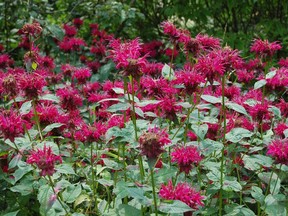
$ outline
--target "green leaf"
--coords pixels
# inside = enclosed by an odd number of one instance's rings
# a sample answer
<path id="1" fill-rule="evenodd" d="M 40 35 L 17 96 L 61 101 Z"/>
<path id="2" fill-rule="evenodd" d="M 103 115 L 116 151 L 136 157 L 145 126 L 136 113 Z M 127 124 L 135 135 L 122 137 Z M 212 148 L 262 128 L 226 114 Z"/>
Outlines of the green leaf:
<path id="1" fill-rule="evenodd" d="M 221 142 L 219 142 L 209 139 L 205 139 L 200 142 L 200 146 L 201 152 L 204 156 L 207 156 L 211 154 L 215 151 L 221 151 L 224 146 Z"/>
<path id="2" fill-rule="evenodd" d="M 201 98 L 206 101 L 213 104 L 220 103 L 222 103 L 222 101 L 221 97 L 218 97 L 218 98 L 214 96 L 208 95 L 202 95 Z"/>
<path id="3" fill-rule="evenodd" d="M 67 187 L 63 193 L 62 193 L 64 201 L 68 203 L 72 203 L 78 198 L 81 193 L 82 189 L 81 190 L 81 186 L 82 185 L 78 184 L 76 186 L 71 184 L 71 185 Z"/>
<path id="4" fill-rule="evenodd" d="M 107 111 L 109 112 L 113 112 L 122 111 L 126 110 L 132 106 L 128 103 L 116 103 L 118 104 L 114 104 L 109 107 L 108 107 Z"/>
<path id="5" fill-rule="evenodd" d="M 236 103 L 230 102 L 225 103 L 225 105 L 230 109 L 232 109 L 237 112 L 245 115 L 248 116 L 248 114 L 245 108 L 242 106 Z"/>
<path id="6" fill-rule="evenodd" d="M 124 94 L 124 89 L 115 87 L 116 88 L 112 88 L 113 90 L 116 94 Z"/>
<path id="7" fill-rule="evenodd" d="M 245 155 L 241 158 L 243 158 L 244 166 L 246 169 L 256 171 L 254 170 L 259 170 L 260 168 L 264 166 L 267 167 L 271 167 L 272 163 L 273 165 L 273 160 L 269 157 L 262 155 L 255 155 L 247 156 L 249 155 Z"/>
<path id="8" fill-rule="evenodd" d="M 258 176 L 261 180 L 262 181 L 268 185 L 270 182 L 270 188 L 269 186 L 270 192 L 273 196 L 274 195 L 278 194 L 280 190 L 281 184 L 281 180 L 279 179 L 277 174 L 275 173 L 272 174 L 271 172 L 261 172 L 263 173 L 259 173 Z M 270 180 L 271 178 L 271 182 Z"/>
<path id="9" fill-rule="evenodd" d="M 1 216 L 17 216 L 17 215 L 20 210 L 18 210 L 16 211 L 10 212 L 3 215 Z"/>
<path id="10" fill-rule="evenodd" d="M 25 180 L 23 181 L 22 181 L 18 184 L 10 188 L 11 191 L 20 193 L 23 196 L 29 195 L 29 194 L 33 193 L 33 180 Z"/>
<path id="11" fill-rule="evenodd" d="M 36 70 L 38 66 L 36 62 L 33 62 L 31 66 L 33 70 Z"/>
<path id="12" fill-rule="evenodd" d="M 267 81 L 263 79 L 261 80 L 260 80 L 256 82 L 255 81 L 254 88 L 254 89 L 258 89 L 264 86 L 265 84 L 266 86 Z"/>
<path id="13" fill-rule="evenodd" d="M 178 170 L 176 167 L 172 166 L 168 168 L 164 167 L 160 169 L 156 172 L 154 177 L 156 182 L 159 184 L 168 182 L 168 180 L 175 176 Z"/>
<path id="14" fill-rule="evenodd" d="M 226 139 L 231 142 L 236 143 L 243 139 L 243 138 L 247 138 L 252 136 L 253 134 L 253 133 L 246 129 L 242 128 L 234 128 L 227 134 L 226 135 Z"/>
<path id="15" fill-rule="evenodd" d="M 161 73 L 164 78 L 168 80 L 173 80 L 175 76 L 175 72 L 174 71 L 169 65 L 165 64 L 162 69 L 162 72 Z"/>
<path id="16" fill-rule="evenodd" d="M 15 171 L 13 175 L 14 177 L 14 183 L 15 183 L 21 179 L 24 175 L 28 173 L 32 170 L 34 169 L 29 165 L 25 163 L 24 164 L 24 165 L 20 167 Z"/>
<path id="17" fill-rule="evenodd" d="M 233 191 L 238 192 L 242 190 L 242 185 L 241 187 L 240 183 L 235 180 L 234 181 L 224 180 L 223 185 L 223 190 L 228 191 Z"/>
<path id="18" fill-rule="evenodd" d="M 17 155 L 13 157 L 11 161 L 9 163 L 8 169 L 10 170 L 12 168 L 16 167 L 18 164 L 20 160 L 21 162 L 22 156 L 19 154 L 17 154 Z"/>
<path id="19" fill-rule="evenodd" d="M 266 79 L 270 79 L 274 77 L 276 74 L 276 70 L 274 70 L 272 71 L 267 73 L 265 77 Z"/>
<path id="20" fill-rule="evenodd" d="M 64 125 L 65 124 L 59 123 L 53 123 L 49 125 L 44 128 L 42 132 L 43 132 L 44 135 L 51 131 L 55 128 L 58 128 Z"/>
<path id="21" fill-rule="evenodd" d="M 258 187 L 254 186 L 252 186 L 251 190 L 251 194 L 254 199 L 261 204 L 263 204 L 265 197 L 263 194 L 262 189 Z"/>
<path id="22" fill-rule="evenodd" d="M 88 201 L 89 203 L 90 199 L 89 195 L 85 194 L 80 194 L 82 195 L 79 195 L 76 199 L 74 203 L 74 208 L 81 204 L 82 203 Z"/>
<path id="23" fill-rule="evenodd" d="M 46 28 L 53 34 L 51 35 L 61 41 L 64 37 L 65 34 L 63 30 L 57 25 L 47 25 Z"/>
<path id="24" fill-rule="evenodd" d="M 55 167 L 55 168 L 57 171 L 58 172 L 62 174 L 71 175 L 76 175 L 76 174 L 71 164 L 63 163 L 64 164 L 60 164 Z"/>
<path id="25" fill-rule="evenodd" d="M 175 200 L 171 203 L 161 203 L 159 207 L 159 209 L 161 212 L 173 214 L 171 213 L 182 213 L 194 210 L 191 208 L 186 204 L 178 200 Z"/>
<path id="26" fill-rule="evenodd" d="M 52 101 L 58 103 L 60 102 L 59 98 L 55 95 L 51 94 L 47 94 L 40 96 L 39 100 L 40 99 L 41 100 L 45 100 Z"/>
<path id="27" fill-rule="evenodd" d="M 138 105 L 136 106 L 142 107 L 153 104 L 157 104 L 161 101 L 157 100 L 145 100 L 141 101 L 135 104 Z"/>
<path id="28" fill-rule="evenodd" d="M 144 112 L 142 111 L 143 110 L 138 107 L 135 107 L 135 113 L 141 117 L 144 118 Z"/>
<path id="29" fill-rule="evenodd" d="M 140 188 L 135 188 L 127 187 L 126 190 L 128 194 L 128 196 L 129 196 L 135 199 L 141 203 L 143 205 L 149 205 L 150 203 L 149 199 L 144 195 L 144 190 Z"/>
<path id="30" fill-rule="evenodd" d="M 208 125 L 206 124 L 199 125 L 197 124 L 192 124 L 192 126 L 191 127 L 195 134 L 202 140 L 204 140 L 206 134 L 208 130 Z"/>
<path id="31" fill-rule="evenodd" d="M 106 186 L 111 186 L 115 183 L 113 182 L 115 181 L 106 179 L 101 178 L 103 179 L 98 179 L 97 182 L 99 182 L 101 185 Z"/>
<path id="32" fill-rule="evenodd" d="M 134 216 L 141 215 L 141 210 L 138 209 L 130 205 L 124 204 L 120 204 L 117 209 L 116 211 L 118 215 L 125 216 Z"/>
<path id="33" fill-rule="evenodd" d="M 287 210 L 284 206 L 277 204 L 275 205 L 267 205 L 267 207 L 265 209 L 265 213 L 269 216 L 287 216 Z"/>
<path id="34" fill-rule="evenodd" d="M 123 165 L 107 158 L 104 158 L 102 159 L 104 163 L 107 167 L 108 168 L 115 170 L 119 170 L 123 168 Z"/>
<path id="35" fill-rule="evenodd" d="M 23 115 L 28 114 L 31 110 L 32 105 L 32 101 L 31 100 L 29 101 L 24 102 L 19 110 L 19 112 Z"/>

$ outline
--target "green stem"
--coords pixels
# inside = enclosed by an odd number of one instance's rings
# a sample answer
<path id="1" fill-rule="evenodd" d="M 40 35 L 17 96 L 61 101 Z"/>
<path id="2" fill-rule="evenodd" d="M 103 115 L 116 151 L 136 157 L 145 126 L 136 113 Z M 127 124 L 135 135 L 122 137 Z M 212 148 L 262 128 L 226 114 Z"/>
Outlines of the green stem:
<path id="1" fill-rule="evenodd" d="M 34 112 L 36 124 L 39 132 L 39 135 L 42 142 L 43 138 L 40 125 L 38 113 L 36 109 L 36 105 L 35 100 L 32 101 Z"/>
<path id="2" fill-rule="evenodd" d="M 153 173 L 154 171 L 152 167 L 150 171 L 151 175 L 152 190 L 153 194 L 154 205 L 155 211 L 155 215 L 158 216 L 157 200 L 155 189 L 154 173 L 153 175 Z"/>
<path id="3" fill-rule="evenodd" d="M 93 149 L 93 143 L 91 143 L 90 148 L 90 154 L 91 168 L 92 180 L 92 184 L 93 196 L 95 200 L 95 212 L 98 212 L 97 194 L 97 189 L 95 183 L 95 176 L 96 178 L 94 168 Z"/>
<path id="4" fill-rule="evenodd" d="M 52 180 L 51 176 L 48 175 L 48 177 L 50 185 L 51 186 L 54 193 L 57 197 L 57 199 L 64 210 L 65 210 L 67 216 L 68 214 L 69 216 L 69 213 L 65 207 L 62 200 L 61 201 L 60 197 L 58 193 L 56 193 L 54 186 L 53 180 Z"/>
<path id="5" fill-rule="evenodd" d="M 223 137 L 222 141 L 223 145 L 223 148 L 221 152 L 221 157 L 220 174 L 221 172 L 220 181 L 220 186 L 219 203 L 219 214 L 220 216 L 222 215 L 223 201 L 223 188 L 224 170 L 224 158 L 225 160 L 224 153 L 226 139 L 225 134 L 226 136 L 226 115 L 225 98 L 225 84 L 226 80 L 225 79 L 225 75 L 223 75 L 222 80 L 222 107 L 223 125 Z"/>

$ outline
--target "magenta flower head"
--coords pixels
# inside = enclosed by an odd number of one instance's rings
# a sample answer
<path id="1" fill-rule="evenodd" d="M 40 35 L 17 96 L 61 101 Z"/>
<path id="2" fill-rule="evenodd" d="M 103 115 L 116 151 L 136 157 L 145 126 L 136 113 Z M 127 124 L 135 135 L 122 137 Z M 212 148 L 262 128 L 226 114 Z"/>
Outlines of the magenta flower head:
<path id="1" fill-rule="evenodd" d="M 91 70 L 89 68 L 85 67 L 81 68 L 76 68 L 74 72 L 74 76 L 77 80 L 79 84 L 85 84 L 89 78 L 90 78 L 92 74 L 91 75 Z"/>
<path id="2" fill-rule="evenodd" d="M 180 169 L 180 172 L 185 172 L 185 174 L 188 174 L 192 168 L 192 165 L 193 163 L 198 164 L 201 160 L 202 159 L 196 147 L 192 146 L 185 146 L 181 147 L 176 147 L 172 153 L 171 154 L 172 158 L 171 161 L 177 163 Z"/>
<path id="3" fill-rule="evenodd" d="M 42 28 L 38 22 L 34 20 L 32 24 L 28 23 L 23 26 L 20 31 L 20 33 L 26 35 L 26 36 L 31 35 L 29 36 L 37 37 L 41 34 L 42 30 Z"/>
<path id="4" fill-rule="evenodd" d="M 4 137 L 4 139 L 10 139 L 10 141 L 14 142 L 14 139 L 24 133 L 23 126 L 24 123 L 20 116 L 16 114 L 17 113 L 12 110 L 8 111 L 2 111 L 0 114 L 0 137 Z"/>
<path id="5" fill-rule="evenodd" d="M 19 79 L 19 86 L 20 90 L 22 90 L 27 98 L 30 99 L 37 99 L 40 94 L 41 94 L 42 90 L 42 89 L 46 84 L 46 82 L 43 76 L 37 73 L 29 74 L 31 73 L 25 73 L 24 75 L 23 73 Z"/>
<path id="6" fill-rule="evenodd" d="M 60 97 L 60 104 L 63 109 L 69 110 L 73 110 L 77 109 L 78 106 L 82 106 L 82 99 L 80 95 L 77 90 L 72 88 L 73 87 L 68 86 L 67 87 L 60 89 L 57 91 L 56 95 Z"/>
<path id="7" fill-rule="evenodd" d="M 116 68 L 119 69 L 123 69 L 122 73 L 125 77 L 130 75 L 135 78 L 138 78 L 142 76 L 142 68 L 147 64 L 146 55 L 140 58 L 141 54 L 141 43 L 140 43 L 138 38 L 135 39 L 127 42 L 121 43 L 120 40 L 113 40 L 110 44 L 110 45 L 113 50 L 111 50 L 111 57 L 114 61 L 116 64 Z"/>
<path id="8" fill-rule="evenodd" d="M 55 165 L 57 162 L 62 163 L 62 159 L 60 155 L 57 155 L 53 154 L 51 147 L 46 147 L 46 145 L 45 144 L 43 150 L 39 149 L 35 150 L 37 151 L 32 151 L 30 155 L 28 156 L 27 161 L 28 164 L 36 164 L 37 167 L 41 170 L 40 174 L 41 176 L 45 176 L 47 175 L 52 176 L 55 172 Z"/>
<path id="9" fill-rule="evenodd" d="M 268 154 L 275 158 L 276 162 L 279 163 L 283 164 L 288 165 L 288 139 L 284 139 L 282 140 L 275 140 L 271 142 L 268 146 L 268 149 L 267 154 Z"/>
<path id="10" fill-rule="evenodd" d="M 199 206 L 203 206 L 204 204 L 202 201 L 204 197 L 187 183 L 186 182 L 180 183 L 179 183 L 174 187 L 172 182 L 173 181 L 169 180 L 167 185 L 162 184 L 158 195 L 164 199 L 171 200 L 179 200 L 185 203 L 189 206 L 194 209 L 198 209 Z"/>
<path id="11" fill-rule="evenodd" d="M 164 152 L 163 147 L 165 145 L 171 143 L 171 139 L 170 141 L 169 136 L 165 131 L 166 130 L 160 130 L 159 128 L 156 127 L 148 129 L 148 131 L 143 133 L 139 138 L 140 147 L 142 155 L 148 156 L 146 157 L 149 158 L 154 159 L 156 158 L 157 159 L 159 155 L 163 152 Z"/>
<path id="12" fill-rule="evenodd" d="M 264 57 L 268 56 L 270 57 L 274 55 L 276 51 L 280 50 L 282 48 L 280 44 L 277 42 L 273 42 L 271 43 L 267 40 L 255 39 L 250 49 L 250 51 L 256 53 L 256 54 Z"/>

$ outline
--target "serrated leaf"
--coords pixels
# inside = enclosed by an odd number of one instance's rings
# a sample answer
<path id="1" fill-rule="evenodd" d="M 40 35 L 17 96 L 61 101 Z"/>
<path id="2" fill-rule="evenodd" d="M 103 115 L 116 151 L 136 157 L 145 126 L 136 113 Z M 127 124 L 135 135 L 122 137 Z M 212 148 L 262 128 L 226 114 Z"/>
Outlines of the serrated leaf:
<path id="1" fill-rule="evenodd" d="M 252 186 L 251 190 L 251 194 L 254 199 L 258 202 L 262 204 L 263 204 L 265 197 L 263 194 L 262 189 L 258 187 L 254 186 Z"/>
<path id="2" fill-rule="evenodd" d="M 130 205 L 124 204 L 120 204 L 117 209 L 117 211 L 116 209 L 117 215 L 126 216 L 132 216 L 141 215 L 141 210 L 138 209 Z"/>
<path id="3" fill-rule="evenodd" d="M 218 142 L 210 139 L 206 139 L 202 141 L 201 140 L 200 145 L 201 153 L 205 156 L 207 156 L 214 152 L 215 151 L 221 151 L 224 146 L 221 142 Z"/>
<path id="4" fill-rule="evenodd" d="M 274 77 L 276 74 L 276 70 L 274 70 L 272 71 L 267 73 L 265 77 L 266 79 L 270 79 Z"/>
<path id="5" fill-rule="evenodd" d="M 208 125 L 206 124 L 199 125 L 197 124 L 193 124 L 191 127 L 195 134 L 202 140 L 204 139 L 206 134 L 208 130 Z"/>
<path id="6" fill-rule="evenodd" d="M 90 197 L 86 194 L 82 194 L 80 195 L 76 198 L 76 199 L 74 203 L 74 208 L 81 204 L 82 203 L 86 201 L 90 201 Z"/>
<path id="7" fill-rule="evenodd" d="M 19 110 L 19 112 L 23 115 L 28 114 L 31 110 L 32 105 L 32 101 L 31 100 L 29 101 L 24 102 Z"/>
<path id="8" fill-rule="evenodd" d="M 55 168 L 57 171 L 58 172 L 63 174 L 72 175 L 76 175 L 76 174 L 72 166 L 72 165 L 65 163 L 61 164 L 60 164 L 55 167 Z"/>
<path id="9" fill-rule="evenodd" d="M 57 25 L 47 25 L 46 28 L 52 33 L 53 37 L 54 37 L 61 41 L 64 37 L 65 34 L 63 30 Z"/>
<path id="10" fill-rule="evenodd" d="M 225 103 L 225 105 L 230 109 L 232 109 L 237 112 L 245 115 L 248 116 L 248 114 L 245 108 L 242 106 L 236 103 L 230 102 Z"/>
<path id="11" fill-rule="evenodd" d="M 162 69 L 161 73 L 164 78 L 168 80 L 173 80 L 175 76 L 175 71 L 174 73 L 173 67 L 172 69 L 169 65 L 165 64 Z"/>
<path id="12" fill-rule="evenodd" d="M 243 139 L 243 138 L 247 138 L 252 136 L 253 134 L 252 132 L 246 129 L 242 128 L 233 128 L 230 132 L 226 134 L 226 139 L 231 142 L 236 143 Z"/>
<path id="13" fill-rule="evenodd" d="M 214 104 L 218 103 L 222 103 L 222 101 L 221 97 L 218 97 L 218 98 L 214 96 L 208 95 L 202 95 L 201 98 L 202 99 L 210 103 Z"/>
<path id="14" fill-rule="evenodd" d="M 51 94 L 47 94 L 40 96 L 39 100 L 40 99 L 41 100 L 45 100 L 52 101 L 58 103 L 60 102 L 59 98 L 55 95 Z"/>
<path id="15" fill-rule="evenodd" d="M 81 190 L 81 186 L 82 185 L 78 184 L 75 186 L 76 185 L 71 185 L 67 187 L 63 193 L 62 193 L 64 201 L 68 203 L 72 203 L 78 198 L 81 193 L 82 189 Z"/>
<path id="16" fill-rule="evenodd" d="M 16 211 L 11 212 L 1 215 L 4 216 L 17 216 L 17 215 L 20 210 L 18 210 Z"/>
<path id="17" fill-rule="evenodd" d="M 132 106 L 128 103 L 116 103 L 118 104 L 114 104 L 109 107 L 108 107 L 107 111 L 110 112 L 124 111 L 131 107 Z"/>
<path id="18" fill-rule="evenodd" d="M 140 188 L 134 188 L 129 187 L 125 188 L 128 194 L 128 196 L 132 197 L 133 198 L 138 200 L 141 204 L 145 205 L 149 204 L 149 200 L 148 199 L 144 194 L 144 190 Z"/>
<path id="19" fill-rule="evenodd" d="M 168 214 L 178 213 L 182 213 L 194 210 L 191 208 L 186 204 L 178 200 L 174 200 L 171 204 L 169 203 L 161 203 L 159 206 L 159 210 L 164 213 L 170 213 Z"/>
<path id="20" fill-rule="evenodd" d="M 112 88 L 113 90 L 116 94 L 124 94 L 124 89 L 115 87 L 116 88 Z"/>
<path id="21" fill-rule="evenodd" d="M 234 181 L 224 180 L 223 185 L 223 190 L 228 191 L 233 191 L 238 192 L 242 190 L 242 187 L 240 183 L 235 180 Z"/>
<path id="22" fill-rule="evenodd" d="M 266 86 L 267 81 L 263 79 L 261 80 L 260 80 L 256 82 L 255 81 L 254 88 L 254 89 L 258 89 L 264 86 L 265 84 Z"/>
<path id="23" fill-rule="evenodd" d="M 138 107 L 135 107 L 135 113 L 141 117 L 144 118 L 144 112 L 142 111 L 143 110 Z"/>
<path id="24" fill-rule="evenodd" d="M 55 128 L 58 128 L 64 125 L 65 124 L 59 123 L 53 123 L 49 125 L 44 128 L 42 132 L 44 133 L 42 134 L 45 134 L 51 131 Z"/>

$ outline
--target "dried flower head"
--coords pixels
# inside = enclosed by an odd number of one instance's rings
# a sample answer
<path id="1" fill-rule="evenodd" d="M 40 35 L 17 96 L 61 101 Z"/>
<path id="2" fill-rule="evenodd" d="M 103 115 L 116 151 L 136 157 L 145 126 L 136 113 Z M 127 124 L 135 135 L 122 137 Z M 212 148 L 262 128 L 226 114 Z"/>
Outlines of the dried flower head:
<path id="1" fill-rule="evenodd" d="M 166 144 L 168 144 L 172 141 L 169 139 L 169 135 L 163 130 L 158 129 L 160 128 L 153 127 L 155 128 L 150 128 L 148 131 L 143 133 L 139 138 L 140 147 L 142 155 L 148 156 L 146 157 L 149 158 L 158 158 L 159 155 L 163 152 L 164 152 L 163 147 Z"/>

